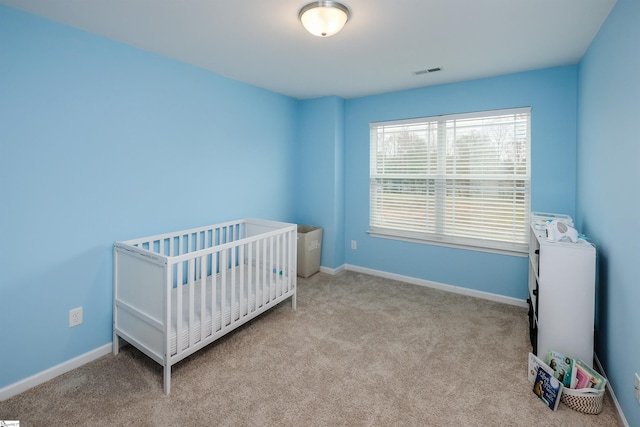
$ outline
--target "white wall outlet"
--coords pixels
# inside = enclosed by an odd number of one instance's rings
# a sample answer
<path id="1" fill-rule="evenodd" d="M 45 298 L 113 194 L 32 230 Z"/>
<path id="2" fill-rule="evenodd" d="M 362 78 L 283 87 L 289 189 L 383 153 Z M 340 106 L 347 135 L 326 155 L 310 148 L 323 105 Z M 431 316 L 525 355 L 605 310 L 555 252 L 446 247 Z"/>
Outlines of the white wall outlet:
<path id="1" fill-rule="evenodd" d="M 352 250 L 356 250 L 357 248 L 357 242 L 356 240 L 352 240 L 351 243 L 351 248 Z"/>
<path id="2" fill-rule="evenodd" d="M 636 374 L 635 372 L 635 395 L 638 402 L 639 404 L 640 402 L 640 377 L 637 372 Z"/>
<path id="3" fill-rule="evenodd" d="M 83 309 L 82 307 L 78 307 L 69 311 L 69 327 L 72 327 L 77 326 L 83 323 Z"/>

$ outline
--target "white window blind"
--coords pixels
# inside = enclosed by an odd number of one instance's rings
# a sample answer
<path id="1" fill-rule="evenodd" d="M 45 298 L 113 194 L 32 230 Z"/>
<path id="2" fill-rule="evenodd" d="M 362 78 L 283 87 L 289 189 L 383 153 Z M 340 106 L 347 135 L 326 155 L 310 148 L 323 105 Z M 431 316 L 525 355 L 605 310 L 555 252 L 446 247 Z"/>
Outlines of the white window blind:
<path id="1" fill-rule="evenodd" d="M 370 233 L 374 235 L 515 252 L 527 252 L 528 215 L 530 208 L 530 108 L 513 109 L 441 116 L 370 124 Z"/>

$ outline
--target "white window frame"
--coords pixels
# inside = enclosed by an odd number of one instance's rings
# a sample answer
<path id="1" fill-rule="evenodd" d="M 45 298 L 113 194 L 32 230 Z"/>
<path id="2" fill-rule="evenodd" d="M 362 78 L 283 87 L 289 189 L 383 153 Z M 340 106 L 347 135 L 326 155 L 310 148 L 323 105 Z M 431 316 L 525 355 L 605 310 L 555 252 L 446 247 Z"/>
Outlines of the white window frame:
<path id="1" fill-rule="evenodd" d="M 370 123 L 370 222 L 369 233 L 374 236 L 522 256 L 527 253 L 530 203 L 531 107 L 517 108 Z"/>

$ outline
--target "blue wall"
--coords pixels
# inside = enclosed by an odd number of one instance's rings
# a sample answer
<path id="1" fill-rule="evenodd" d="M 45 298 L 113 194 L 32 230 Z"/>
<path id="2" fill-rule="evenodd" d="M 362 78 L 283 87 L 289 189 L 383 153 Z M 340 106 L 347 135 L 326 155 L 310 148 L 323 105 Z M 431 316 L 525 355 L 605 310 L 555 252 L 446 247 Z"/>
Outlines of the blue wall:
<path id="1" fill-rule="evenodd" d="M 634 373 L 640 372 L 640 240 L 634 234 L 640 227 L 640 132 L 638 125 L 640 116 L 640 2 L 636 0 L 619 0 L 579 65 L 578 142 L 578 225 L 592 238 L 598 249 L 597 269 L 598 273 L 597 291 L 596 350 L 630 426 L 640 426 L 640 408 L 634 396 Z"/>
<path id="2" fill-rule="evenodd" d="M 217 76 L 213 73 L 124 45 L 0 5 L 0 237 L 0 326 L 0 388 L 111 342 L 112 313 L 112 242 L 244 217 L 294 221 L 294 161 L 298 102 L 290 98 Z M 68 310 L 83 305 L 85 322 L 79 327 L 68 328 Z"/>
<path id="3" fill-rule="evenodd" d="M 346 249 L 346 263 L 355 265 L 466 288 L 524 299 L 527 293 L 527 258 L 495 254 L 371 237 L 367 233 L 369 221 L 369 126 L 370 122 L 485 110 L 530 106 L 532 110 L 531 150 L 532 166 L 532 210 L 564 213 L 575 216 L 576 162 L 576 112 L 577 66 L 568 66 L 454 84 L 437 86 L 356 99 L 347 101 L 345 116 L 345 163 L 346 167 L 345 182 L 345 247 L 352 239 L 358 242 L 357 250 Z"/>
<path id="4" fill-rule="evenodd" d="M 321 262 L 323 267 L 336 268 L 344 264 L 344 111 L 345 101 L 338 97 L 325 97 L 299 101 L 297 150 L 296 159 L 296 192 L 297 223 L 323 227 L 323 239 L 321 253 Z"/>

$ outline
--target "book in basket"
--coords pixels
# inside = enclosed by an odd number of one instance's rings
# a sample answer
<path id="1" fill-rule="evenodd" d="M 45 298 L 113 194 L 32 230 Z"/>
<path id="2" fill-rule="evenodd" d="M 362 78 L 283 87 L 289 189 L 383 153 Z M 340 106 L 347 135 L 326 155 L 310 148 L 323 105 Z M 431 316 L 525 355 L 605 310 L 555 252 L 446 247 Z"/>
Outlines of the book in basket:
<path id="1" fill-rule="evenodd" d="M 528 371 L 527 373 L 529 382 L 533 384 L 536 378 L 538 369 L 540 367 L 544 369 L 548 373 L 552 375 L 554 374 L 554 371 L 548 366 L 539 358 L 534 354 L 530 352 L 528 356 Z"/>
<path id="2" fill-rule="evenodd" d="M 546 364 L 555 372 L 554 377 L 558 379 L 566 387 L 571 387 L 572 383 L 574 364 L 574 359 L 564 355 L 556 351 L 549 350 L 546 359 Z"/>
<path id="3" fill-rule="evenodd" d="M 563 388 L 563 384 L 556 378 L 542 367 L 538 367 L 536 376 L 533 387 L 533 392 L 551 409 L 555 411 L 557 408 L 561 399 Z"/>
<path id="4" fill-rule="evenodd" d="M 607 382 L 606 378 L 594 370 L 581 360 L 577 359 L 575 362 L 576 376 L 576 383 L 574 388 L 579 389 L 589 388 L 597 390 L 601 390 L 605 388 Z"/>

